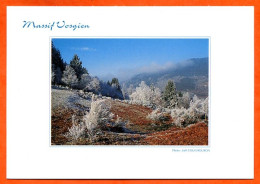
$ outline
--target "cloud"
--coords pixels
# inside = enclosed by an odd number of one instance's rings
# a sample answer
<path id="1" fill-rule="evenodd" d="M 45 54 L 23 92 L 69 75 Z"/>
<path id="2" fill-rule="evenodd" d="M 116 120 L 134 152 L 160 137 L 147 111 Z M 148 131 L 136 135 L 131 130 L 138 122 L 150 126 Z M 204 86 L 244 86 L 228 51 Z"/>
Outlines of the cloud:
<path id="1" fill-rule="evenodd" d="M 80 48 L 80 50 L 85 51 L 96 51 L 96 49 L 91 48 L 87 47 L 84 47 Z"/>
<path id="2" fill-rule="evenodd" d="M 173 68 L 177 65 L 172 62 L 168 62 L 164 64 L 161 65 L 154 62 L 152 63 L 151 64 L 147 66 L 143 66 L 139 68 L 136 68 L 135 71 L 139 73 L 155 73 L 166 70 L 170 68 Z"/>
<path id="3" fill-rule="evenodd" d="M 112 75 L 112 73 L 106 73 L 99 75 L 101 79 L 105 81 L 110 80 L 111 80 L 112 77 L 117 77 L 120 81 L 124 81 L 129 79 L 134 76 L 143 73 L 155 73 L 160 72 L 166 70 L 170 68 L 174 68 L 176 65 L 176 64 L 172 62 L 168 62 L 164 64 L 159 64 L 155 62 L 145 66 L 137 67 L 128 67 L 120 68 L 114 71 Z"/>
<path id="4" fill-rule="evenodd" d="M 173 62 L 168 62 L 163 64 L 159 64 L 155 62 L 154 62 L 149 65 L 140 67 L 132 68 L 120 68 L 116 74 L 121 81 L 123 81 L 127 80 L 136 75 L 146 73 L 157 73 L 162 72 L 168 70 L 173 70 L 184 67 L 192 65 L 194 62 L 191 60 L 185 60 L 187 61 L 177 62 L 179 63 Z"/>
<path id="5" fill-rule="evenodd" d="M 114 77 L 118 78 L 120 81 L 124 81 L 128 80 L 136 75 L 146 73 L 155 73 L 162 72 L 168 70 L 173 70 L 191 65 L 194 63 L 192 60 L 186 60 L 177 63 L 175 62 L 168 62 L 163 64 L 159 64 L 155 62 L 150 63 L 149 65 L 145 65 L 140 67 L 128 67 L 120 68 L 116 70 L 112 73 L 108 73 L 98 74 L 99 78 L 105 81 L 110 80 Z"/>
<path id="6" fill-rule="evenodd" d="M 96 51 L 96 49 L 88 47 L 77 47 L 79 48 L 72 47 L 73 50 L 86 51 Z"/>

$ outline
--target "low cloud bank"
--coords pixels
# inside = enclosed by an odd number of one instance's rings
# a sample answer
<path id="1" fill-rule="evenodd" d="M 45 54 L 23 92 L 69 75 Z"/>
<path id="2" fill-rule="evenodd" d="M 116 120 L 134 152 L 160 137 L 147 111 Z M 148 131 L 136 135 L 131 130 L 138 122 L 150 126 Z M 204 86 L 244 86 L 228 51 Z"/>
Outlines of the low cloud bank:
<path id="1" fill-rule="evenodd" d="M 155 73 L 162 72 L 168 70 L 172 70 L 177 69 L 181 67 L 185 67 L 193 64 L 193 61 L 191 60 L 187 60 L 185 61 L 184 61 L 176 63 L 172 62 L 168 62 L 163 64 L 159 64 L 155 62 L 151 63 L 150 65 L 142 66 L 143 67 L 127 68 L 128 67 L 118 69 L 118 70 L 113 73 L 108 73 L 100 74 L 99 77 L 101 79 L 104 81 L 110 80 L 114 77 L 118 78 L 120 81 L 124 81 L 128 80 L 134 76 L 139 74 L 146 73 Z"/>

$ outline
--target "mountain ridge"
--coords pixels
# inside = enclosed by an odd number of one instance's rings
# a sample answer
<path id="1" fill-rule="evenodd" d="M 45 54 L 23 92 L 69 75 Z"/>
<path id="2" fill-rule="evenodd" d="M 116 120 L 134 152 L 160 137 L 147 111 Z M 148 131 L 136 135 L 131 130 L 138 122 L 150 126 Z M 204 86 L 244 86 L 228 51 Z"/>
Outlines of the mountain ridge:
<path id="1" fill-rule="evenodd" d="M 193 93 L 200 97 L 204 98 L 208 96 L 208 76 L 209 68 L 208 70 L 209 64 L 208 57 L 203 58 L 192 58 L 188 60 L 178 63 L 172 67 L 168 69 L 161 71 L 148 73 L 144 73 L 138 74 L 134 76 L 130 79 L 125 82 L 125 85 L 128 86 L 133 85 L 133 87 L 137 87 L 141 81 L 145 81 L 146 85 L 153 85 L 160 88 L 163 91 L 169 79 L 175 82 L 177 90 L 180 91 Z"/>

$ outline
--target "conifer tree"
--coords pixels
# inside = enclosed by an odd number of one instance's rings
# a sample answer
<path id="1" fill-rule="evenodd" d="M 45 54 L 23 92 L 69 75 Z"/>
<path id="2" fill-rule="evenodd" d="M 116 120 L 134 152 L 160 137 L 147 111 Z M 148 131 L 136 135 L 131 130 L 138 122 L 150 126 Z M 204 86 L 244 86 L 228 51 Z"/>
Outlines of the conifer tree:
<path id="1" fill-rule="evenodd" d="M 62 58 L 59 50 L 54 46 L 53 41 L 52 43 L 51 57 L 52 71 L 53 75 L 54 73 L 53 77 L 54 75 L 52 82 L 54 84 L 61 84 L 61 80 L 62 74 L 65 69 L 66 65 Z"/>
<path id="2" fill-rule="evenodd" d="M 116 89 L 120 91 L 121 91 L 121 87 L 119 83 L 119 80 L 117 78 L 113 78 L 110 84 L 111 86 L 115 86 Z"/>
<path id="3" fill-rule="evenodd" d="M 169 80 L 165 88 L 165 90 L 163 94 L 163 100 L 165 101 L 165 105 L 168 107 L 173 107 L 177 105 L 177 93 L 176 89 L 175 84 L 172 80 Z"/>
<path id="4" fill-rule="evenodd" d="M 79 57 L 77 57 L 79 56 L 75 54 L 70 62 L 70 66 L 73 68 L 76 73 L 78 79 L 80 80 L 82 75 L 84 74 L 88 74 L 88 72 L 86 68 L 82 67 L 82 62 L 81 62 Z"/>

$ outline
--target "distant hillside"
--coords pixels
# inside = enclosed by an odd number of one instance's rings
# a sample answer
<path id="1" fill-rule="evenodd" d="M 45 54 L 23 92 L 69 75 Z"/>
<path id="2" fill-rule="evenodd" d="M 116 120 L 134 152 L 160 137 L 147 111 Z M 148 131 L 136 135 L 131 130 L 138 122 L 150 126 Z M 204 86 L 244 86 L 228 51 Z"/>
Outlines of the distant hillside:
<path id="1" fill-rule="evenodd" d="M 129 80 L 125 82 L 126 86 L 133 84 L 135 87 L 139 85 L 141 81 L 145 81 L 148 86 L 152 84 L 164 91 L 165 86 L 169 80 L 174 80 L 178 91 L 187 91 L 195 94 L 200 97 L 208 97 L 208 58 L 194 58 L 183 62 L 179 63 L 175 66 L 166 70 L 155 73 L 145 73 L 139 74 L 133 77 Z"/>

